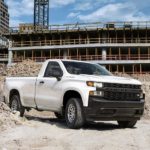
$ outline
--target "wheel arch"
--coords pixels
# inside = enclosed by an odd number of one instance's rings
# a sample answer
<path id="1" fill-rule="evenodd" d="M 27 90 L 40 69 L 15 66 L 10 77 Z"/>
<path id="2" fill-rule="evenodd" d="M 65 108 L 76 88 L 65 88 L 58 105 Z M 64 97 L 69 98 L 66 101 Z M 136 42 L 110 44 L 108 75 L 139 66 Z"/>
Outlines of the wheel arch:
<path id="1" fill-rule="evenodd" d="M 65 92 L 63 98 L 63 106 L 65 110 L 65 108 L 67 103 L 70 98 L 77 98 L 81 99 L 82 106 L 83 104 L 83 100 L 81 94 L 77 91 L 73 90 L 69 90 Z"/>
<path id="2" fill-rule="evenodd" d="M 10 89 L 9 96 L 9 105 L 11 102 L 11 97 L 16 94 L 17 95 L 20 97 L 20 94 L 18 90 L 16 89 L 12 89 L 11 91 Z"/>
<path id="3" fill-rule="evenodd" d="M 13 96 L 16 95 L 19 97 L 17 100 L 17 104 L 16 111 L 19 111 L 20 112 L 20 116 L 23 117 L 25 111 L 25 107 L 22 106 L 22 103 L 20 99 L 20 95 L 19 91 L 16 89 L 12 89 L 9 94 L 9 105 L 11 109 L 12 101 L 11 97 Z"/>

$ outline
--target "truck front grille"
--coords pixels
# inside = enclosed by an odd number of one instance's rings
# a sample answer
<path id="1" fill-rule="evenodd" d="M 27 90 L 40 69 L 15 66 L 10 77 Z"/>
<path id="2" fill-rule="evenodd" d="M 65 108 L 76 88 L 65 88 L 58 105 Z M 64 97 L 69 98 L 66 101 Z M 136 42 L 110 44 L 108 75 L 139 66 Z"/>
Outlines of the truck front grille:
<path id="1" fill-rule="evenodd" d="M 140 100 L 141 90 L 141 86 L 139 85 L 123 84 L 106 83 L 105 83 L 104 84 L 104 99 L 108 100 L 121 101 L 138 101 Z"/>
<path id="2" fill-rule="evenodd" d="M 107 91 L 105 92 L 104 93 L 104 98 L 108 100 L 121 101 L 139 101 L 140 99 L 140 94 L 136 93 L 130 93 L 116 92 Z"/>
<path id="3" fill-rule="evenodd" d="M 141 85 L 136 85 L 126 84 L 122 84 L 108 83 L 104 83 L 104 87 L 115 88 L 122 88 L 135 89 L 141 89 Z"/>

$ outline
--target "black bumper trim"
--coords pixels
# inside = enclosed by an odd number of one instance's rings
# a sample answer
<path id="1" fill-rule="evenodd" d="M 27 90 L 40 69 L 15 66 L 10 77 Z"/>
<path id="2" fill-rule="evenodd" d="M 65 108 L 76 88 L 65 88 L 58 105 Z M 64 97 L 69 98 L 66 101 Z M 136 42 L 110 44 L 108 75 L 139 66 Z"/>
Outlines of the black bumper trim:
<path id="1" fill-rule="evenodd" d="M 89 100 L 89 105 L 88 107 L 84 107 L 84 111 L 86 119 L 89 120 L 111 120 L 139 120 L 142 115 L 143 115 L 144 109 L 144 103 L 145 103 L 144 99 L 142 99 L 139 101 L 109 101 L 99 97 L 90 97 Z"/>

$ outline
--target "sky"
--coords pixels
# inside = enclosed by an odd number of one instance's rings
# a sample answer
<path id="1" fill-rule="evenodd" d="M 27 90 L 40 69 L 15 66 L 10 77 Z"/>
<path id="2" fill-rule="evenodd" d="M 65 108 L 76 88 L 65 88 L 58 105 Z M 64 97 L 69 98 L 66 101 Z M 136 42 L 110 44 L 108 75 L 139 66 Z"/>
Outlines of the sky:
<path id="1" fill-rule="evenodd" d="M 150 19 L 150 0 L 50 0 L 50 16 L 49 20 L 50 20 L 49 24 L 63 24 L 76 23 L 103 22 L 124 21 L 149 21 Z M 10 20 L 10 26 L 14 27 L 19 25 L 19 23 L 33 23 L 33 10 L 34 0 L 5 0 L 9 8 Z"/>

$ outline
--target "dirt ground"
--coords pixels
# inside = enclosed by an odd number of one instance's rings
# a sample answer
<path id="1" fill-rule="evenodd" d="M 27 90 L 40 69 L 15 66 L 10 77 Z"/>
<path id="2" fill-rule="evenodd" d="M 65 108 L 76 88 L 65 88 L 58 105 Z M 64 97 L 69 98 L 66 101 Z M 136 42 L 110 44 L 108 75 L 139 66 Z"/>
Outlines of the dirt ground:
<path id="1" fill-rule="evenodd" d="M 77 130 L 71 130 L 66 127 L 65 121 L 56 119 L 51 113 L 40 113 L 34 111 L 26 114 L 26 118 L 22 119 L 22 125 L 17 125 L 12 128 L 8 128 L 8 129 L 0 132 L 0 150 L 57 150 L 98 150 L 138 150 L 150 150 L 150 120 L 143 119 L 137 123 L 136 127 L 132 129 L 120 129 L 116 122 L 106 122 L 88 123 L 84 128 Z"/>

